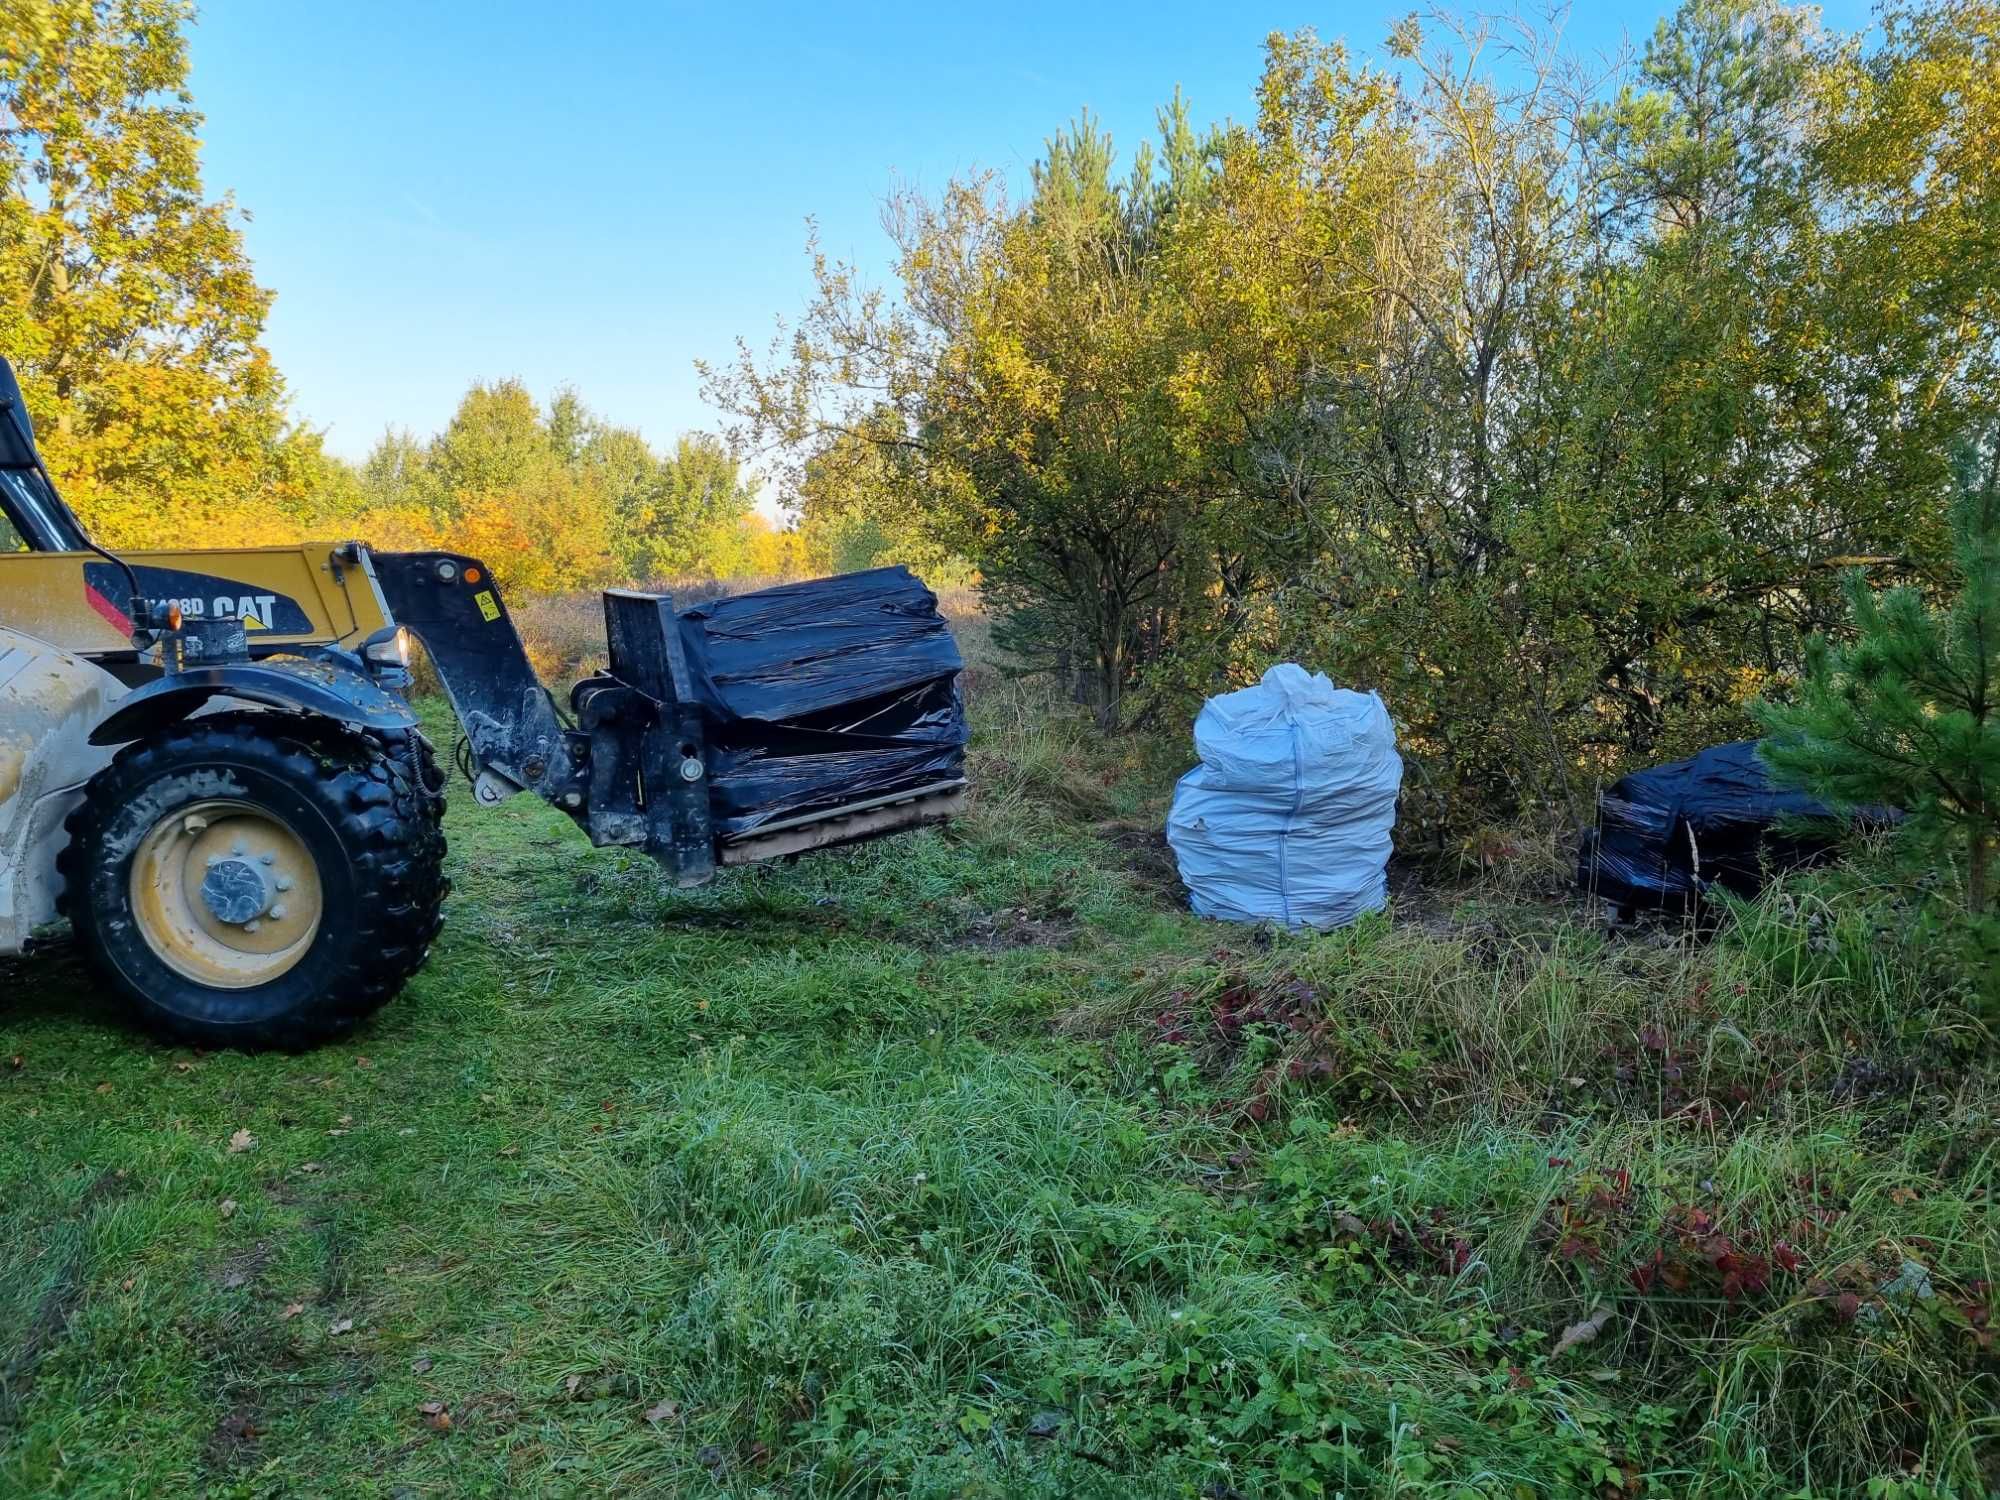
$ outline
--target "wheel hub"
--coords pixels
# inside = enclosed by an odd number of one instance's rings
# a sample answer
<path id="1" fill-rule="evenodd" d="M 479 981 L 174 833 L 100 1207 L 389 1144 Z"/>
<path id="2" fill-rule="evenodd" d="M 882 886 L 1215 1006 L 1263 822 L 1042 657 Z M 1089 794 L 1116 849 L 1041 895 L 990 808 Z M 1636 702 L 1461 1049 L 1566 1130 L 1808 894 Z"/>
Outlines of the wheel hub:
<path id="1" fill-rule="evenodd" d="M 200 886 L 200 896 L 208 911 L 220 922 L 239 926 L 263 916 L 272 901 L 258 868 L 245 860 L 231 858 L 221 860 L 209 866 Z"/>
<path id="2" fill-rule="evenodd" d="M 162 817 L 138 844 L 131 868 L 131 899 L 136 926 L 159 958 L 187 978 L 218 988 L 247 988 L 271 982 L 298 964 L 310 946 L 321 920 L 322 894 L 318 868 L 309 849 L 290 826 L 269 811 L 244 802 L 211 800 L 182 807 Z"/>

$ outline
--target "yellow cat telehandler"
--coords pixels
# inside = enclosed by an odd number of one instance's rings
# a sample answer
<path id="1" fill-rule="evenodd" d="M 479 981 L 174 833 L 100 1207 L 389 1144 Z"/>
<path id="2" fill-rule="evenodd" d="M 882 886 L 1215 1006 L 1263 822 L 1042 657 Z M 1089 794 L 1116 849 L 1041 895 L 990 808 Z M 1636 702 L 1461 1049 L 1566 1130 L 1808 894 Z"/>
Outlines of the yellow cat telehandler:
<path id="1" fill-rule="evenodd" d="M 306 1047 L 344 1034 L 390 999 L 422 964 L 442 922 L 444 777 L 405 697 L 413 634 L 425 649 L 460 723 L 460 760 L 481 806 L 532 791 L 574 819 L 596 844 L 643 847 L 685 885 L 705 881 L 718 866 L 793 854 L 945 819 L 962 806 L 964 723 L 953 680 L 960 663 L 932 596 L 904 572 L 850 590 L 894 629 L 826 630 L 806 584 L 757 616 L 804 632 L 730 675 L 730 629 L 714 624 L 717 659 L 689 660 L 707 639 L 660 594 L 605 593 L 609 669 L 574 686 L 567 715 L 537 680 L 496 583 L 479 559 L 448 552 L 375 553 L 363 543 L 111 554 L 90 539 L 47 476 L 14 372 L 0 359 L 0 956 L 21 955 L 60 937 L 62 918 L 85 959 L 155 1032 L 200 1045 Z M 787 725 L 756 717 L 771 690 L 845 652 L 859 661 L 870 704 L 858 728 L 834 703 L 794 693 Z M 912 736 L 883 731 L 884 704 L 918 703 L 927 717 Z M 15 965 L 0 983 L 33 983 L 34 969 Z M 872 767 L 859 782 L 828 771 Z M 772 668 L 772 651 L 805 664 Z"/>

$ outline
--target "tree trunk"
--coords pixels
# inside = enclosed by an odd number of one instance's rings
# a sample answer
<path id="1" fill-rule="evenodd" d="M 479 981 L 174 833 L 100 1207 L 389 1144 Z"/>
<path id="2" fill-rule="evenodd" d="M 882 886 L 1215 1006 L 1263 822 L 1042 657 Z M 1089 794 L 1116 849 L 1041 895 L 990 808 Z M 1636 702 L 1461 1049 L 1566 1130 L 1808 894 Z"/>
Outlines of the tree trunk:
<path id="1" fill-rule="evenodd" d="M 1123 618 L 1121 613 L 1107 639 L 1100 642 L 1098 653 L 1097 725 L 1101 732 L 1109 734 L 1118 728 L 1122 705 L 1122 691 L 1125 662 L 1125 644 L 1123 638 Z"/>
<path id="2" fill-rule="evenodd" d="M 58 185 L 50 188 L 48 219 L 50 226 L 50 298 L 56 327 L 67 332 L 69 325 L 66 315 L 71 282 L 67 262 L 67 198 Z M 71 405 L 75 385 L 66 352 L 59 344 L 50 349 L 49 363 L 56 400 L 55 430 L 62 439 L 72 436 L 73 423 Z"/>

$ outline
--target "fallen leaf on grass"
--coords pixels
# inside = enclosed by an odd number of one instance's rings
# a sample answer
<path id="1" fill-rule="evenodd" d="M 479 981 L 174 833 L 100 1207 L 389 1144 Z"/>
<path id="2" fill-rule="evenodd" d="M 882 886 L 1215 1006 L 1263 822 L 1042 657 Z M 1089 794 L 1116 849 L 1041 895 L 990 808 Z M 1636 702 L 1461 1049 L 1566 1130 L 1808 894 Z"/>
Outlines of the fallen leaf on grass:
<path id="1" fill-rule="evenodd" d="M 221 1217 L 225 1219 L 232 1217 L 237 1211 L 239 1206 L 234 1198 L 225 1198 L 218 1204 L 218 1211 Z"/>
<path id="2" fill-rule="evenodd" d="M 362 1068 L 372 1068 L 373 1064 L 369 1058 L 365 1056 L 357 1056 L 355 1060 L 356 1066 Z"/>
<path id="3" fill-rule="evenodd" d="M 498 1154 L 502 1157 L 512 1158 L 519 1155 L 519 1147 L 516 1145 L 510 1145 L 502 1148 Z"/>
<path id="4" fill-rule="evenodd" d="M 1571 1348 L 1594 1340 L 1611 1318 L 1613 1310 L 1609 1304 L 1600 1304 L 1585 1318 L 1564 1328 L 1551 1351 L 1551 1358 Z"/>
<path id="5" fill-rule="evenodd" d="M 342 1137 L 350 1132 L 344 1128 L 330 1128 L 327 1132 L 328 1137 Z"/>
<path id="6" fill-rule="evenodd" d="M 449 1411 L 442 1402 L 432 1401 L 420 1404 L 419 1410 L 425 1418 L 426 1424 L 436 1430 L 447 1431 L 452 1428 L 452 1419 Z"/>
<path id="7" fill-rule="evenodd" d="M 319 1162 L 308 1161 L 300 1165 L 297 1170 L 303 1174 L 316 1174 L 324 1170 Z"/>
<path id="8" fill-rule="evenodd" d="M 657 1424 L 675 1420 L 679 1414 L 679 1408 L 676 1402 L 669 1400 L 663 1400 L 645 1413 L 645 1419 L 650 1423 Z"/>
<path id="9" fill-rule="evenodd" d="M 299 1302 L 293 1302 L 286 1305 L 283 1315 L 287 1320 L 302 1315 L 305 1306 Z"/>
<path id="10" fill-rule="evenodd" d="M 230 1136 L 227 1147 L 228 1153 L 235 1154 L 251 1150 L 257 1143 L 256 1137 L 246 1128 L 239 1128 Z"/>
<path id="11" fill-rule="evenodd" d="M 95 1092 L 101 1095 L 113 1092 L 113 1085 L 108 1081 L 100 1083 L 96 1088 Z"/>
<path id="12" fill-rule="evenodd" d="M 230 1290 L 240 1289 L 248 1283 L 249 1277 L 247 1272 L 240 1270 L 235 1270 L 228 1273 L 221 1282 L 222 1288 Z"/>
<path id="13" fill-rule="evenodd" d="M 121 1290 L 129 1291 L 135 1286 L 135 1278 L 127 1277 L 121 1283 Z"/>
<path id="14" fill-rule="evenodd" d="M 428 1373 L 433 1367 L 433 1360 L 428 1355 L 419 1357 L 412 1362 L 411 1369 L 413 1374 L 420 1375 Z"/>
<path id="15" fill-rule="evenodd" d="M 21 1069 L 24 1065 L 25 1060 L 24 1055 L 18 1053 L 11 1055 L 10 1062 L 10 1067 L 15 1070 Z"/>
<path id="16" fill-rule="evenodd" d="M 350 1318 L 336 1319 L 329 1327 L 329 1336 L 336 1336 L 346 1334 L 352 1331 L 354 1321 Z"/>
<path id="17" fill-rule="evenodd" d="M 580 1385 L 582 1377 L 577 1374 L 572 1374 L 565 1378 L 564 1384 L 566 1392 L 573 1397 Z"/>

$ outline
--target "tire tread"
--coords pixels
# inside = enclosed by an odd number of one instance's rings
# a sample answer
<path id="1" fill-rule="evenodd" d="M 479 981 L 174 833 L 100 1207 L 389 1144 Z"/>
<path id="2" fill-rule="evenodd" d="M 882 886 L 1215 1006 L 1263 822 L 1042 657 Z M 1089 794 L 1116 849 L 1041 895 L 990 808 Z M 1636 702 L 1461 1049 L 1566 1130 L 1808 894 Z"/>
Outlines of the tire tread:
<path id="1" fill-rule="evenodd" d="M 142 1024 L 169 1041 L 197 1045 L 301 1051 L 344 1037 L 391 1000 L 422 965 L 442 927 L 442 905 L 450 885 L 444 874 L 443 787 L 428 740 L 415 730 L 389 736 L 287 713 L 254 712 L 199 717 L 128 746 L 91 783 L 67 823 L 68 840 L 57 861 L 63 887 L 58 899 L 85 955 L 104 979 L 132 1004 Z M 340 844 L 360 876 L 356 931 L 315 1002 L 266 1019 L 225 1025 L 181 1015 L 143 993 L 108 959 L 95 902 L 78 894 L 90 890 L 86 861 L 101 844 L 105 820 L 138 789 L 173 771 L 246 756 L 296 784 L 331 784 L 324 803 L 335 819 Z"/>

